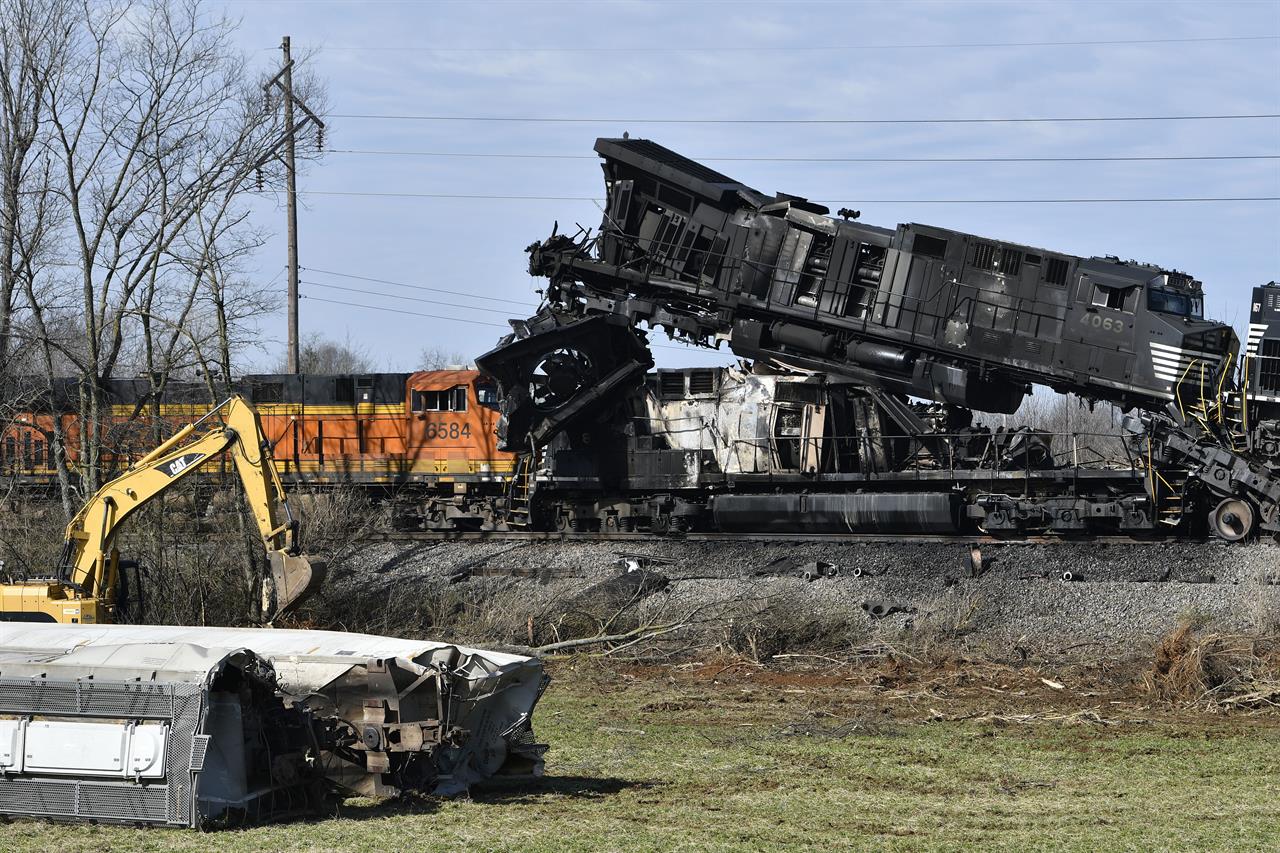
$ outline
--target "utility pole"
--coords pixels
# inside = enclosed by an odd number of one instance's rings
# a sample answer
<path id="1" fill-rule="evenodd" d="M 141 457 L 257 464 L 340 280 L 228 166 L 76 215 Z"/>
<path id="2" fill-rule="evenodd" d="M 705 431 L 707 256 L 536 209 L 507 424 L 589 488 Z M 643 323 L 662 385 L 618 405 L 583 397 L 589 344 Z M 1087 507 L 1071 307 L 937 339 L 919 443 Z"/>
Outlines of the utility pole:
<path id="1" fill-rule="evenodd" d="M 269 93 L 273 87 L 279 87 L 283 95 L 284 121 L 284 134 L 268 154 L 259 162 L 258 166 L 277 156 L 276 152 L 283 145 L 283 163 L 286 175 L 287 229 L 287 270 L 288 274 L 287 315 L 288 333 L 287 356 L 287 372 L 297 375 L 300 371 L 299 319 L 299 276 L 296 186 L 296 134 L 310 123 L 316 124 L 318 148 L 323 148 L 324 123 L 294 94 L 292 80 L 291 38 L 285 35 L 282 40 L 283 69 L 263 87 Z M 301 123 L 295 125 L 295 106 L 305 114 Z"/>
<path id="2" fill-rule="evenodd" d="M 288 277 L 288 340 L 287 369 L 290 374 L 297 375 L 300 371 L 300 358 L 298 320 L 299 285 L 296 196 L 295 139 L 291 50 L 290 37 L 285 35 L 282 42 L 284 68 L 281 82 L 284 93 L 285 155 L 287 205 Z"/>

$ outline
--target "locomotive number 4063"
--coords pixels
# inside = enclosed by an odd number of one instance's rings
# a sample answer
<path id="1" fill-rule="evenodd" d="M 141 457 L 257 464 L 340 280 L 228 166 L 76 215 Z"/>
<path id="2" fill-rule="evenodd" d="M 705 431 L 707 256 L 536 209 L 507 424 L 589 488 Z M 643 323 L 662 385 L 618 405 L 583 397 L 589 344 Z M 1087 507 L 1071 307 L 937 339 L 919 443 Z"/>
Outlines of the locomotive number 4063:
<path id="1" fill-rule="evenodd" d="M 1081 323 L 1090 326 L 1094 328 L 1117 333 L 1121 333 L 1124 328 L 1124 323 L 1121 319 L 1109 317 L 1103 317 L 1095 313 L 1086 313 L 1081 316 Z"/>
<path id="2" fill-rule="evenodd" d="M 469 438 L 471 434 L 470 425 L 465 423 L 427 422 L 424 428 L 424 436 L 426 440 L 448 438 L 452 439 Z"/>

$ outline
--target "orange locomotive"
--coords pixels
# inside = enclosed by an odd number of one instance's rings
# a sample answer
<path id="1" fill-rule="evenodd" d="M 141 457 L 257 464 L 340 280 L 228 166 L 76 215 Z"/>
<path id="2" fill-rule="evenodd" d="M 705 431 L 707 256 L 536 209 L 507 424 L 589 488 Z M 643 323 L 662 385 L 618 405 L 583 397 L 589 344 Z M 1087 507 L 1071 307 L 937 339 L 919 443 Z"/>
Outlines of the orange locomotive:
<path id="1" fill-rule="evenodd" d="M 430 528 L 477 528 L 491 520 L 492 497 L 504 495 L 515 469 L 515 455 L 496 450 L 497 400 L 495 387 L 476 370 L 454 370 L 338 375 L 247 375 L 234 388 L 253 402 L 272 447 L 277 470 L 287 487 L 304 484 L 322 487 L 348 484 L 365 488 L 381 496 L 395 495 L 414 520 Z M 73 471 L 77 457 L 80 419 L 76 413 L 74 386 L 69 382 L 53 394 L 44 393 L 0 432 L 0 477 L 21 487 L 55 490 L 57 482 L 52 453 L 55 417 L 61 422 Z M 121 469 L 154 445 L 148 384 L 142 380 L 108 380 L 104 384 L 112 413 L 103 430 L 104 468 Z M 199 383 L 171 383 L 159 405 L 166 435 L 206 410 L 210 403 L 206 387 Z"/>

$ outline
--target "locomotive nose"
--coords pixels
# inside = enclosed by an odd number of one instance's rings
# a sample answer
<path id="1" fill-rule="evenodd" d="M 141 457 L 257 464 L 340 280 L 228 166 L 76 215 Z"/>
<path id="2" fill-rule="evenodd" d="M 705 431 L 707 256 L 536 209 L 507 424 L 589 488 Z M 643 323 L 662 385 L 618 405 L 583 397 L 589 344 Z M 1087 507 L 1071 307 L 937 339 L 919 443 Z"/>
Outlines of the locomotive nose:
<path id="1" fill-rule="evenodd" d="M 1224 357 L 1229 354 L 1234 354 L 1238 349 L 1238 340 L 1232 328 L 1214 324 L 1211 328 L 1201 331 L 1190 331 L 1183 336 L 1183 349 L 1197 351 Z"/>

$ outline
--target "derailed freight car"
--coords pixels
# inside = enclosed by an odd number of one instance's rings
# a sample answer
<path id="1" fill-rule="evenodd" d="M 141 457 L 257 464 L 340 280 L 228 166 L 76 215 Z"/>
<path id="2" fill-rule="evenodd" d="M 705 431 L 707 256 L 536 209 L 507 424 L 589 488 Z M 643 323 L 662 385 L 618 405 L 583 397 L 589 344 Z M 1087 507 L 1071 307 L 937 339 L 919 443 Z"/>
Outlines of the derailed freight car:
<path id="1" fill-rule="evenodd" d="M 390 796 L 404 791 L 453 795 L 496 775 L 540 775 L 546 747 L 534 741 L 531 715 L 549 680 L 534 658 L 432 642 L 350 633 L 307 630 L 25 623 L 0 632 L 0 815 L 97 822 L 213 827 L 320 813 L 334 796 Z"/>
<path id="2" fill-rule="evenodd" d="M 655 371 L 611 413 L 560 432 L 532 458 L 526 511 L 532 528 L 582 533 L 591 531 L 842 533 L 1128 534 L 1136 537 L 1174 531 L 1159 523 L 1165 504 L 1151 494 L 1149 481 L 1133 446 L 1113 433 L 1053 435 L 1032 429 L 976 426 L 966 410 L 935 404 L 906 404 L 824 375 L 806 376 L 706 368 Z M 886 408 L 899 405 L 928 430 L 904 435 Z"/>

